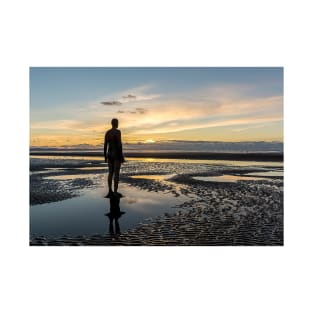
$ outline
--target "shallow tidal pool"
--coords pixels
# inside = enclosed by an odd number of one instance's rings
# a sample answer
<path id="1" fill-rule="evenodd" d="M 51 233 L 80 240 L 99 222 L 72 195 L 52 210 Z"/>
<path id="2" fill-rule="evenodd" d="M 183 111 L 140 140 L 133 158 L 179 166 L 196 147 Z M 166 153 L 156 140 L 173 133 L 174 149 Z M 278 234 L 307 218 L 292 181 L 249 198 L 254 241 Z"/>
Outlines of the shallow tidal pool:
<path id="1" fill-rule="evenodd" d="M 221 175 L 219 176 L 197 176 L 193 177 L 193 179 L 202 181 L 215 182 L 235 182 L 245 180 L 245 181 L 258 180 L 268 180 L 267 178 L 253 177 L 248 177 L 232 175 Z"/>
<path id="2" fill-rule="evenodd" d="M 85 190 L 81 196 L 57 202 L 36 205 L 30 206 L 30 235 L 50 236 L 77 235 L 107 234 L 109 231 L 109 218 L 106 214 L 110 212 L 111 203 L 109 198 L 105 198 L 107 192 L 107 188 L 97 188 L 90 190 Z M 124 212 L 118 220 L 121 231 L 137 226 L 141 222 L 147 222 L 146 218 L 152 218 L 167 213 L 171 213 L 178 210 L 172 206 L 180 204 L 189 199 L 183 195 L 176 197 L 172 194 L 167 192 L 149 192 L 121 183 L 119 189 L 124 197 L 120 198 L 119 207 L 121 212 Z"/>

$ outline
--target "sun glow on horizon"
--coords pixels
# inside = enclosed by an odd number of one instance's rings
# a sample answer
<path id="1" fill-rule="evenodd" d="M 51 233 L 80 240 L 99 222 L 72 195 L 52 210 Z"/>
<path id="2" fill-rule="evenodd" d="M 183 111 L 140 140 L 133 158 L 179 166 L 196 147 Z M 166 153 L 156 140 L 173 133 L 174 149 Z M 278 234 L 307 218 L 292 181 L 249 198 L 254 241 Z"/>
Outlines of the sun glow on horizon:
<path id="1" fill-rule="evenodd" d="M 148 139 L 143 142 L 145 143 L 149 143 L 147 144 L 154 143 L 155 143 L 155 140 L 151 139 Z"/>

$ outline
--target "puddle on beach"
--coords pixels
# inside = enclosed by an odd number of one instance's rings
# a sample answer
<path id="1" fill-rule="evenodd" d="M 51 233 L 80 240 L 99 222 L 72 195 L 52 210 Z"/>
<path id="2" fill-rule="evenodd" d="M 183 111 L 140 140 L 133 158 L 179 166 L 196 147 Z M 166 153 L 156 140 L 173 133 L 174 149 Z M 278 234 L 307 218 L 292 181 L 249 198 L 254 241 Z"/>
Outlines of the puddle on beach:
<path id="1" fill-rule="evenodd" d="M 89 156 L 61 156 L 55 155 L 57 156 L 38 155 L 31 155 L 30 158 L 33 159 L 42 159 L 59 160 L 103 160 L 103 157 Z"/>
<path id="2" fill-rule="evenodd" d="M 284 172 L 282 171 L 268 171 L 264 172 L 258 172 L 250 173 L 246 173 L 243 175 L 252 176 L 263 176 L 268 177 L 266 176 L 271 177 L 282 177 L 284 176 Z"/>
<path id="3" fill-rule="evenodd" d="M 50 173 L 61 172 L 67 169 L 61 168 L 46 168 L 45 170 L 35 171 L 30 171 L 30 175 L 39 174 L 45 174 Z"/>
<path id="4" fill-rule="evenodd" d="M 95 176 L 95 174 L 66 174 L 68 175 L 64 175 L 50 176 L 44 177 L 44 179 L 61 180 L 79 179 L 84 178 L 94 178 Z"/>
<path id="5" fill-rule="evenodd" d="M 172 163 L 195 164 L 203 164 L 214 165 L 237 166 L 264 166 L 269 167 L 269 166 L 273 167 L 277 166 L 279 167 L 283 166 L 283 162 L 261 161 L 247 161 L 225 160 L 210 160 L 178 159 L 152 158 L 130 157 L 126 157 L 126 163 L 129 162 L 133 163 L 137 162 L 152 163 Z M 69 160 L 84 161 L 88 160 L 95 161 L 103 160 L 103 157 L 91 156 L 49 156 L 31 155 L 30 158 L 33 159 L 39 159 L 62 160 Z"/>
<path id="6" fill-rule="evenodd" d="M 180 186 L 176 183 L 169 181 L 166 180 L 170 178 L 171 178 L 177 174 L 158 175 L 156 174 L 153 175 L 138 175 L 130 176 L 131 178 L 136 179 L 145 179 L 149 180 L 162 181 L 163 184 L 169 186 L 171 186 L 172 189 L 176 191 L 177 194 L 180 194 Z"/>
<path id="7" fill-rule="evenodd" d="M 78 167 L 75 169 L 80 170 L 90 170 L 88 171 L 93 170 L 104 170 L 104 167 Z"/>
<path id="8" fill-rule="evenodd" d="M 31 206 L 30 209 L 30 234 L 35 235 L 52 236 L 75 235 L 108 234 L 109 230 L 109 218 L 105 214 L 110 213 L 110 199 L 104 197 L 107 192 L 107 188 L 98 188 L 91 190 L 86 190 L 82 196 L 69 199 L 57 202 Z M 171 193 L 156 192 L 149 192 L 121 183 L 118 190 L 125 196 L 120 199 L 119 207 L 121 212 L 125 212 L 118 220 L 121 231 L 137 226 L 141 222 L 146 222 L 144 219 L 154 217 L 162 214 L 175 212 L 178 208 L 172 208 L 172 206 L 179 204 L 190 199 L 182 195 L 175 197 Z"/>
<path id="9" fill-rule="evenodd" d="M 174 174 L 171 174 L 167 175 L 138 175 L 130 176 L 131 178 L 138 179 L 150 179 L 155 180 L 162 181 L 166 179 L 170 178 L 174 176 Z"/>
<path id="10" fill-rule="evenodd" d="M 155 162 L 158 163 L 173 163 L 194 164 L 201 164 L 216 165 L 237 166 L 270 166 L 272 167 L 277 166 L 282 166 L 282 162 L 262 161 L 248 161 L 226 160 L 208 160 L 186 159 L 173 159 L 151 158 L 139 158 L 130 157 L 125 160 L 128 161 L 133 161 L 151 163 Z"/>
<path id="11" fill-rule="evenodd" d="M 270 180 L 266 178 L 254 177 L 247 177 L 232 175 L 222 175 L 220 176 L 199 176 L 193 177 L 193 179 L 202 181 L 217 182 L 236 182 L 242 180 Z"/>

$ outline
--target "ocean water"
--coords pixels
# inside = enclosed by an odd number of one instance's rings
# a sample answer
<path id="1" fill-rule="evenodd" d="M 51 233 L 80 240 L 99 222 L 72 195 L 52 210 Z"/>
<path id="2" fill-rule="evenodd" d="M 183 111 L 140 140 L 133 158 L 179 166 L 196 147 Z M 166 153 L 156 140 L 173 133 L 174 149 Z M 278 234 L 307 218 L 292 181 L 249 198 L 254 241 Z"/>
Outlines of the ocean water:
<path id="1" fill-rule="evenodd" d="M 57 202 L 30 206 L 30 235 L 56 236 L 69 235 L 75 235 L 108 234 L 110 221 L 107 215 L 110 211 L 111 206 L 110 199 L 105 197 L 108 188 L 97 188 L 90 190 L 85 190 L 81 196 Z M 177 197 L 170 193 L 166 192 L 149 192 L 121 183 L 118 190 L 124 195 L 119 202 L 120 211 L 124 212 L 118 220 L 121 231 L 131 228 L 137 225 L 141 222 L 149 222 L 147 219 L 166 213 L 174 212 L 177 210 L 174 206 L 187 200 L 187 197 L 181 195 Z"/>

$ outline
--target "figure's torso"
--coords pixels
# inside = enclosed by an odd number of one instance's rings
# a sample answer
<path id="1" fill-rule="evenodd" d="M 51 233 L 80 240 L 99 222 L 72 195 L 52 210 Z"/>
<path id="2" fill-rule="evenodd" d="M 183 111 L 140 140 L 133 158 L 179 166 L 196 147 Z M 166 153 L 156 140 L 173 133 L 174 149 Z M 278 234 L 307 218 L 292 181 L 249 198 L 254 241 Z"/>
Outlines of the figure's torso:
<path id="1" fill-rule="evenodd" d="M 106 141 L 108 145 L 108 157 L 111 159 L 119 159 L 122 157 L 121 140 L 121 134 L 120 130 L 113 128 L 106 132 Z"/>

